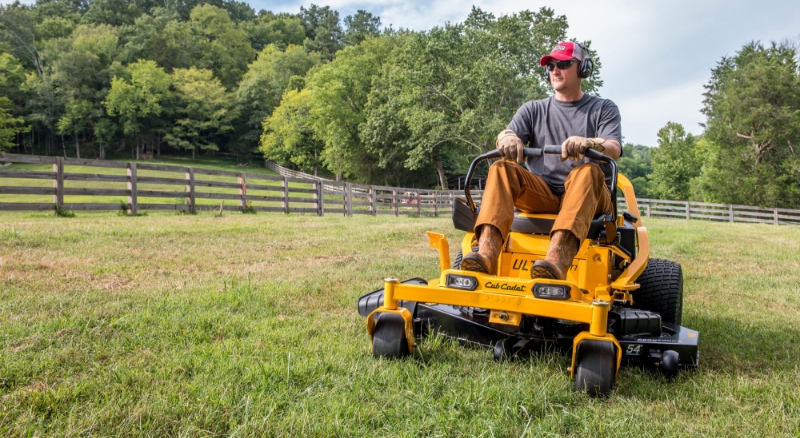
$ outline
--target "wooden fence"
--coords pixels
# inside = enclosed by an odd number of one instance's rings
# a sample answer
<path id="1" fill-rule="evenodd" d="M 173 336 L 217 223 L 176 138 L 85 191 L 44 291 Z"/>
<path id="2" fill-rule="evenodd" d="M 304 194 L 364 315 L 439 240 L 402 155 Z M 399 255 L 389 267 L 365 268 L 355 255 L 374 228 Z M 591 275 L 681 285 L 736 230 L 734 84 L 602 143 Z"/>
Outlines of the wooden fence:
<path id="1" fill-rule="evenodd" d="M 310 178 L 283 175 L 279 176 L 168 165 L 9 154 L 1 154 L 0 162 L 27 164 L 24 170 L 0 168 L 0 211 L 49 210 L 124 210 L 128 214 L 135 215 L 148 210 L 170 210 L 191 212 L 201 210 L 228 210 L 267 212 L 358 215 L 450 215 L 454 198 L 460 191 L 440 191 L 372 186 Z M 46 171 L 41 167 L 52 167 Z"/>
<path id="2" fill-rule="evenodd" d="M 267 167 L 278 172 L 280 176 L 156 164 L 5 154 L 0 156 L 0 162 L 53 166 L 51 170 L 43 171 L 39 165 L 23 170 L 0 168 L 0 211 L 17 210 L 52 210 L 59 208 L 70 210 L 125 210 L 129 215 L 149 210 L 197 211 L 221 209 L 239 211 L 357 215 L 450 215 L 455 197 L 463 197 L 463 191 L 444 191 L 364 185 L 324 179 L 283 168 L 267 161 Z M 671 201 L 639 198 L 637 202 L 642 216 L 649 217 L 800 225 L 800 210 L 680 201 Z M 473 198 L 479 203 L 482 191 L 473 191 Z M 624 200 L 620 199 L 620 208 L 625 209 Z"/>
<path id="3" fill-rule="evenodd" d="M 730 222 L 742 222 L 765 223 L 780 225 L 800 225 L 800 210 L 776 208 L 772 209 L 741 205 L 719 204 L 699 202 L 659 200 L 655 199 L 637 198 L 640 213 L 646 217 L 660 217 L 682 219 L 699 219 Z M 625 202 L 621 198 L 620 207 L 625 209 Z"/>
<path id="4" fill-rule="evenodd" d="M 52 165 L 52 171 L 0 169 L 0 210 L 123 210 L 134 215 L 147 210 L 171 210 L 192 212 L 199 210 L 245 210 L 288 213 L 292 212 L 322 214 L 322 182 L 288 177 L 156 164 L 5 154 L 0 156 L 0 162 Z M 25 195 L 24 202 L 16 202 L 21 196 L 6 195 Z M 52 196 L 52 201 L 46 202 L 47 196 Z"/>

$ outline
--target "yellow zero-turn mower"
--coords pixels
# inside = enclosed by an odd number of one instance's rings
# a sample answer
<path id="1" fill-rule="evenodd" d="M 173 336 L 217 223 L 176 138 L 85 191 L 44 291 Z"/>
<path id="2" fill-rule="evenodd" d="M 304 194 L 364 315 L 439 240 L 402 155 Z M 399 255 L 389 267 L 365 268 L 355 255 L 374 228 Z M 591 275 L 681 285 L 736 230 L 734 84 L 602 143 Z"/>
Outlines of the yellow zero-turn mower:
<path id="1" fill-rule="evenodd" d="M 457 198 L 452 212 L 455 227 L 466 232 L 460 250 L 451 266 L 448 241 L 442 234 L 428 232 L 429 244 L 439 251 L 440 276 L 428 281 L 418 278 L 403 281 L 393 278 L 386 279 L 383 288 L 363 296 L 358 301 L 358 312 L 365 318 L 375 357 L 400 358 L 412 354 L 419 340 L 430 333 L 455 339 L 462 343 L 493 348 L 495 360 L 520 356 L 549 347 L 571 352 L 572 360 L 569 370 L 575 389 L 596 396 L 607 396 L 613 389 L 619 367 L 630 362 L 659 370 L 669 378 L 676 376 L 680 368 L 697 368 L 699 361 L 698 332 L 681 326 L 683 279 L 680 265 L 667 260 L 650 258 L 649 241 L 630 181 L 618 173 L 615 160 L 589 149 L 585 155 L 600 162 L 612 195 L 613 212 L 595 217 L 565 280 L 531 279 L 529 269 L 536 260 L 544 258 L 550 242 L 549 235 L 556 216 L 517 213 L 499 259 L 497 276 L 459 269 L 462 255 L 474 249 L 473 229 L 478 209 L 470 193 L 470 183 L 477 164 L 484 160 L 499 157 L 498 150 L 476 157 L 469 168 L 464 199 Z M 543 153 L 560 154 L 560 146 L 546 146 L 542 149 L 524 149 L 527 157 L 541 157 Z M 624 195 L 627 212 L 617 212 L 617 188 Z"/>

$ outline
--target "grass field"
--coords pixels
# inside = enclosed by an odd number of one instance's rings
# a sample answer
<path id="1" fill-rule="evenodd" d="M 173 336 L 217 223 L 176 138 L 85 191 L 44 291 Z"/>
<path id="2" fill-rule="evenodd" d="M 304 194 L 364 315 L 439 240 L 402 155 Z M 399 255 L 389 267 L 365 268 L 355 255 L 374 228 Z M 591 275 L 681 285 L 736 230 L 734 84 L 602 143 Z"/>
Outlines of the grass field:
<path id="1" fill-rule="evenodd" d="M 799 436 L 800 426 L 800 227 L 659 220 L 648 221 L 654 256 L 681 262 L 685 275 L 684 325 L 700 331 L 701 365 L 698 371 L 683 373 L 671 384 L 643 369 L 622 369 L 615 394 L 601 401 L 574 392 L 567 371 L 570 358 L 553 353 L 513 362 L 495 363 L 489 350 L 466 349 L 439 339 L 426 339 L 413 357 L 403 361 L 373 360 L 364 322 L 356 313 L 356 298 L 379 287 L 384 277 L 437 277 L 437 253 L 429 248 L 423 232 L 430 230 L 446 233 L 455 252 L 460 236 L 447 218 L 389 218 L 230 213 L 219 219 L 208 212 L 192 216 L 153 212 L 145 217 L 120 217 L 110 213 L 82 214 L 75 218 L 53 218 L 51 213 L 0 213 L 0 436 L 487 436 Z"/>

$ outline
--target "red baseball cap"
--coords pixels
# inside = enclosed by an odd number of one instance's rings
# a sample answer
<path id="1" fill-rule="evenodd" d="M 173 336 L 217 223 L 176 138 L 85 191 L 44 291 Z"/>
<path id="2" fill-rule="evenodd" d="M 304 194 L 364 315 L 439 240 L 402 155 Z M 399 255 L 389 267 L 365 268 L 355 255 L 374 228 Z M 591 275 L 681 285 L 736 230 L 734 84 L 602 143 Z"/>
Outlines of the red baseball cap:
<path id="1" fill-rule="evenodd" d="M 562 42 L 558 42 L 550 54 L 543 56 L 540 61 L 540 66 L 545 66 L 554 59 L 558 61 L 566 61 L 574 58 L 582 61 L 584 58 L 584 52 L 580 45 L 570 41 L 564 41 Z"/>

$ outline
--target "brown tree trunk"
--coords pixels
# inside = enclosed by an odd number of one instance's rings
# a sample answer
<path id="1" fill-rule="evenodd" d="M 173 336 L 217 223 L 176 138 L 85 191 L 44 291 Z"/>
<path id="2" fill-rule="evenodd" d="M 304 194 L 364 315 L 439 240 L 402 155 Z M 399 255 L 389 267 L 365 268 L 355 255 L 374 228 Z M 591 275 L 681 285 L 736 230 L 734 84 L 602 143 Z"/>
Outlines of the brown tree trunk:
<path id="1" fill-rule="evenodd" d="M 436 156 L 436 157 L 432 158 L 432 163 L 435 167 L 437 171 L 439 178 L 440 182 L 441 190 L 448 190 L 448 185 L 446 177 L 443 168 L 440 157 Z"/>
<path id="2" fill-rule="evenodd" d="M 75 136 L 76 154 L 76 158 L 80 159 L 80 148 L 78 135 L 77 132 Z"/>

